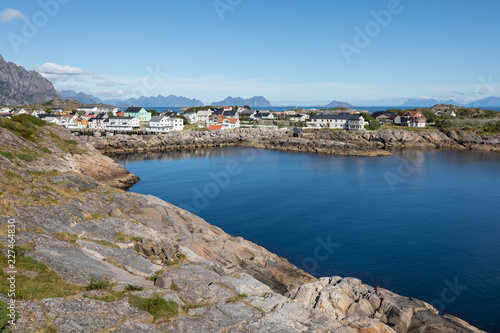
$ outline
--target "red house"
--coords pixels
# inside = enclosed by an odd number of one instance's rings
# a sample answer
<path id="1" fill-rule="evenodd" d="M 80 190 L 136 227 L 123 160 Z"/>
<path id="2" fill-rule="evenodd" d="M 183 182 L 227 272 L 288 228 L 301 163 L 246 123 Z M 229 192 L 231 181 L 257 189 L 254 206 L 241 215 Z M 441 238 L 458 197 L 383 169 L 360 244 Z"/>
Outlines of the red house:
<path id="1" fill-rule="evenodd" d="M 401 125 L 407 127 L 425 127 L 426 125 L 426 118 L 419 109 L 418 111 L 407 111 L 401 118 Z"/>

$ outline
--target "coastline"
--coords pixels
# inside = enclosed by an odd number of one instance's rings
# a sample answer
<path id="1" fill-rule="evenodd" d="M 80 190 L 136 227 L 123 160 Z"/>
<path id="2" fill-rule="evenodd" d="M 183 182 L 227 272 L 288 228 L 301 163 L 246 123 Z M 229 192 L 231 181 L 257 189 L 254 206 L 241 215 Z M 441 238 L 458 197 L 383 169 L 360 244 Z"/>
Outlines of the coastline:
<path id="1" fill-rule="evenodd" d="M 302 134 L 298 137 L 294 137 L 290 132 L 273 129 L 239 129 L 223 132 L 184 132 L 159 135 L 117 135 L 110 137 L 97 137 L 81 136 L 82 140 L 89 143 L 103 154 L 110 155 L 139 152 L 163 152 L 175 150 L 218 147 L 237 146 L 279 150 L 339 155 L 374 157 L 390 156 L 392 154 L 386 149 L 395 148 L 476 150 L 494 152 L 500 152 L 500 135 L 482 136 L 472 132 L 427 130 L 415 131 L 385 129 L 372 132 L 322 131 L 315 133 Z"/>
<path id="2" fill-rule="evenodd" d="M 18 146 L 24 151 L 30 150 L 35 158 L 33 162 L 13 161 L 0 155 L 0 172 L 17 176 L 2 177 L 7 192 L 2 195 L 15 209 L 2 208 L 1 217 L 18 221 L 18 245 L 26 248 L 26 256 L 45 264 L 68 283 L 83 287 L 93 278 L 109 280 L 115 289 L 97 293 L 85 292 L 63 294 L 64 298 L 29 299 L 19 303 L 20 320 L 13 330 L 19 332 L 51 325 L 59 330 L 80 324 L 84 327 L 99 327 L 95 314 L 109 317 L 104 327 L 119 327 L 139 331 L 190 331 L 197 326 L 200 332 L 217 324 L 220 330 L 243 325 L 253 331 L 289 331 L 400 332 L 428 330 L 474 332 L 481 331 L 452 316 L 442 316 L 429 304 L 366 285 L 354 278 L 327 277 L 318 280 L 278 256 L 251 242 L 227 234 L 194 215 L 152 196 L 134 194 L 112 189 L 139 179 L 85 143 L 85 138 L 75 138 L 78 150 L 64 151 L 50 133 L 70 141 L 74 139 L 67 130 L 54 126 L 42 129 L 39 144 L 50 150 L 50 155 L 36 150 L 37 146 L 0 128 L 0 136 L 15 154 Z M 165 323 L 158 323 L 146 312 L 131 309 L 124 297 L 108 304 L 100 298 L 122 291 L 129 284 L 139 285 L 146 290 L 128 294 L 147 298 L 159 293 L 179 305 L 179 314 Z M 205 132 L 206 141 L 194 136 L 183 137 L 172 144 L 143 146 L 136 149 L 183 149 L 200 146 L 247 145 L 241 136 L 219 137 Z M 263 132 L 260 138 L 267 141 L 261 148 L 269 148 L 275 145 L 280 149 L 322 152 L 310 147 L 302 138 L 269 137 L 272 133 Z M 370 147 L 366 150 L 345 143 L 333 145 L 348 150 L 346 154 L 379 151 Z M 0 239 L 6 245 L 8 236 L 2 235 Z M 127 143 L 125 150 L 137 148 Z M 155 283 L 145 278 L 156 276 Z M 8 298 L 3 294 L 0 299 L 5 302 Z M 330 139 L 320 144 L 329 146 Z M 123 313 L 128 308 L 135 312 Z M 22 270 L 21 274 L 33 274 Z"/>

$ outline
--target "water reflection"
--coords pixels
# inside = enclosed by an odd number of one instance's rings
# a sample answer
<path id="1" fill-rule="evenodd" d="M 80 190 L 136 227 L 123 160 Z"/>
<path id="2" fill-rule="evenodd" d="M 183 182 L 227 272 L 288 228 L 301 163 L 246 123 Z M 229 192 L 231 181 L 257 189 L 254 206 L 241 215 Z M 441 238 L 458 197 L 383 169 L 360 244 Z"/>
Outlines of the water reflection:
<path id="1" fill-rule="evenodd" d="M 141 152 L 120 154 L 112 156 L 111 157 L 114 161 L 120 164 L 131 162 L 143 161 L 152 160 L 182 160 L 194 158 L 211 158 L 224 155 L 228 155 L 232 154 L 232 148 L 230 147 L 228 148 L 205 148 L 190 150 L 182 150 L 162 152 Z"/>

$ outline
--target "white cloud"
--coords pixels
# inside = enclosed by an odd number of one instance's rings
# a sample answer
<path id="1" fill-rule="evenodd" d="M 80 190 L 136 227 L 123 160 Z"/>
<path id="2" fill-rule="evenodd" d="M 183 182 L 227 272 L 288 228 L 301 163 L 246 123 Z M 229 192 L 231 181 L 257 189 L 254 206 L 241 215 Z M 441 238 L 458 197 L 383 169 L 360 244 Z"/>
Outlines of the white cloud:
<path id="1" fill-rule="evenodd" d="M 7 8 L 0 12 L 0 22 L 5 23 L 11 22 L 12 21 L 16 19 L 26 19 L 26 17 L 18 10 Z"/>
<path id="2" fill-rule="evenodd" d="M 98 86 L 114 86 L 118 84 L 114 81 L 109 79 L 102 79 L 105 81 L 95 84 Z"/>
<path id="3" fill-rule="evenodd" d="M 53 63 L 46 63 L 42 65 L 35 68 L 35 70 L 43 74 L 62 75 L 89 75 L 93 74 L 90 71 L 84 70 L 80 68 L 66 65 L 60 65 Z"/>

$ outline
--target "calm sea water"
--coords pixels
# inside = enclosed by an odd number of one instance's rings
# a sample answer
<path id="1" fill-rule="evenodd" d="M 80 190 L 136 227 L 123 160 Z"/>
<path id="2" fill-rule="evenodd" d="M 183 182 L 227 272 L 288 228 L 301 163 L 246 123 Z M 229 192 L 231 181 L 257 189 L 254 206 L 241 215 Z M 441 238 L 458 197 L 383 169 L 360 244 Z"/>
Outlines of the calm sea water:
<path id="1" fill-rule="evenodd" d="M 500 333 L 500 155 L 474 152 L 440 151 L 401 151 L 388 158 L 345 157 L 242 148 L 227 148 L 174 153 L 122 156 L 116 160 L 143 179 L 130 190 L 134 192 L 154 195 L 189 210 L 229 233 L 251 240 L 284 257 L 317 277 L 338 275 L 358 277 L 366 283 L 429 302 L 443 312 L 454 314 L 488 331 Z"/>

